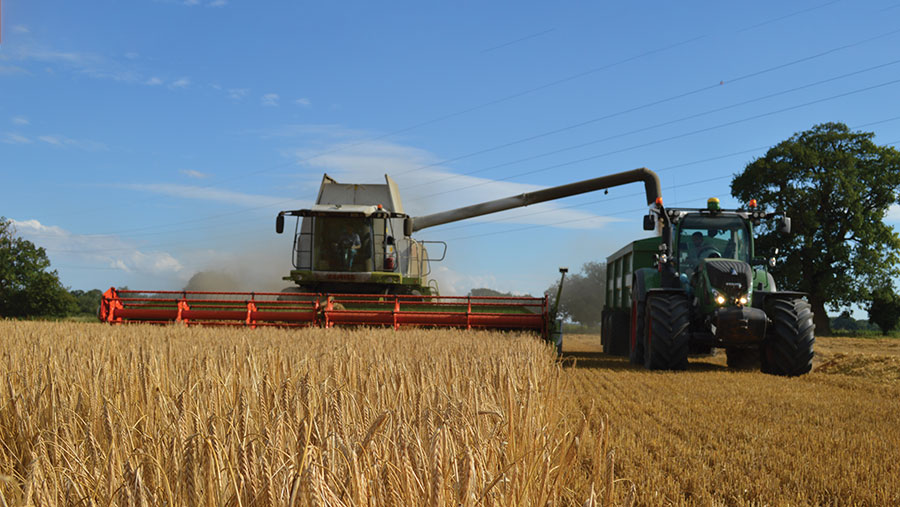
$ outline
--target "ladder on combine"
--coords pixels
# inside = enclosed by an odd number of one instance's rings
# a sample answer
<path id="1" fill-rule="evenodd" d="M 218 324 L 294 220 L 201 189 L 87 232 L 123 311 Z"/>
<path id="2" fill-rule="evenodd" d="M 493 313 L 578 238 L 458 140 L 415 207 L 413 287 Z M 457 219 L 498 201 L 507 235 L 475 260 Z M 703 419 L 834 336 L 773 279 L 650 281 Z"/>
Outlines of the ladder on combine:
<path id="1" fill-rule="evenodd" d="M 547 297 L 494 297 L 338 294 L 261 292 L 159 291 L 121 290 L 111 288 L 102 295 L 99 313 L 100 320 L 111 324 L 140 323 L 164 324 L 178 322 L 188 325 L 304 327 L 363 326 L 420 327 L 449 327 L 471 329 L 527 330 L 539 333 L 546 339 L 549 335 L 549 313 Z"/>

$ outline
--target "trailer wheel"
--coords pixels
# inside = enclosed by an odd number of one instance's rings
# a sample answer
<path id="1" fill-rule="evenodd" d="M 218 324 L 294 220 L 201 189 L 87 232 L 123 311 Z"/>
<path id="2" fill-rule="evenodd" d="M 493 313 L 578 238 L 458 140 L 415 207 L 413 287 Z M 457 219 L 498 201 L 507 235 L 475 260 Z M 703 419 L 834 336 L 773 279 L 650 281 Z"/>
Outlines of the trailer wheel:
<path id="1" fill-rule="evenodd" d="M 805 301 L 799 298 L 784 299 L 780 298 L 772 298 L 766 306 L 766 313 L 771 322 L 762 347 L 761 362 L 762 372 L 786 376 L 797 376 L 807 373 L 811 370 L 815 343 L 813 317 L 810 305 Z"/>
<path id="2" fill-rule="evenodd" d="M 690 306 L 686 297 L 681 294 L 662 294 L 648 296 L 646 304 L 644 357 L 644 364 L 647 369 L 658 370 L 662 369 L 679 370 L 686 369 L 688 363 L 689 339 Z"/>
<path id="3" fill-rule="evenodd" d="M 610 354 L 610 335 L 609 312 L 604 309 L 601 314 L 601 338 L 602 350 L 604 354 Z"/>
<path id="4" fill-rule="evenodd" d="M 630 363 L 639 365 L 644 364 L 644 343 L 645 339 L 644 335 L 645 321 L 645 301 L 636 301 L 632 300 L 632 306 L 630 332 L 629 355 Z"/>

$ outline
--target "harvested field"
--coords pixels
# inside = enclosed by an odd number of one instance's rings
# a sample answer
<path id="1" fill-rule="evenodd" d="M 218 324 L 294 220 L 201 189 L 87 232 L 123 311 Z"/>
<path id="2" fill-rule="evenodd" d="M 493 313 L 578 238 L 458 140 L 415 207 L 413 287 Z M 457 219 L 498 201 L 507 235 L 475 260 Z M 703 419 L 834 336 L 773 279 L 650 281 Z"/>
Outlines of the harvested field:
<path id="1" fill-rule="evenodd" d="M 0 390 L 0 504 L 118 503 L 187 505 L 342 504 L 433 505 L 635 503 L 642 505 L 857 504 L 888 505 L 900 503 L 900 340 L 819 338 L 813 373 L 790 379 L 724 369 L 724 355 L 692 359 L 688 372 L 647 372 L 600 353 L 597 336 L 568 336 L 562 362 L 533 336 L 450 331 L 328 330 L 251 330 L 2 321 L 0 359 L 5 378 Z"/>
<path id="2" fill-rule="evenodd" d="M 597 336 L 569 337 L 565 361 L 577 387 L 573 397 L 581 407 L 593 406 L 609 416 L 610 442 L 616 457 L 616 479 L 635 484 L 640 504 L 684 503 L 706 505 L 788 504 L 793 505 L 851 504 L 900 505 L 900 340 L 817 338 L 817 355 L 812 373 L 798 378 L 781 378 L 752 371 L 734 372 L 725 368 L 725 354 L 692 359 L 687 372 L 648 372 L 630 365 L 625 359 L 600 355 Z"/>

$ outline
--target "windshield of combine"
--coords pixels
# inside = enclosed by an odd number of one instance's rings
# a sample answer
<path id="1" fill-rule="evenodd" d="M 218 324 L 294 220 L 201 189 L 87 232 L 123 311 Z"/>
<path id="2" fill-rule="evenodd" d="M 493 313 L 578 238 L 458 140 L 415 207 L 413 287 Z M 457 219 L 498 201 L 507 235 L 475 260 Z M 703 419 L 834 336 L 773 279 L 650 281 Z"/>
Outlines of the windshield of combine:
<path id="1" fill-rule="evenodd" d="M 325 271 L 351 271 L 355 272 L 372 271 L 373 254 L 372 229 L 372 220 L 365 218 L 316 217 L 314 225 L 315 248 L 313 253 L 314 257 L 314 269 Z"/>
<path id="2" fill-rule="evenodd" d="M 750 262 L 750 246 L 749 233 L 746 222 L 739 217 L 696 215 L 685 217 L 682 221 L 678 238 L 678 254 L 681 270 L 686 272 L 696 267 L 701 260 L 708 258 L 727 258 L 740 260 L 746 262 Z"/>

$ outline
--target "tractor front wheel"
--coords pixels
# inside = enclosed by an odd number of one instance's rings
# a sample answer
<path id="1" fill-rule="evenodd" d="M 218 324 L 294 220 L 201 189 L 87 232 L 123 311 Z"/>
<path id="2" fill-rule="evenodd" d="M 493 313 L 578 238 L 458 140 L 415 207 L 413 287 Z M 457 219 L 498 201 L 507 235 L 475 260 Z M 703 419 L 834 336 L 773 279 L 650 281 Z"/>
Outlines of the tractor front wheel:
<path id="1" fill-rule="evenodd" d="M 676 370 L 683 370 L 687 368 L 688 361 L 689 341 L 690 305 L 686 297 L 682 294 L 662 294 L 647 296 L 645 312 L 646 314 L 644 330 L 645 341 L 644 346 L 644 364 L 647 369 L 657 370 L 661 369 Z"/>
<path id="2" fill-rule="evenodd" d="M 780 299 L 771 299 L 766 306 L 766 313 L 771 322 L 762 349 L 761 360 L 762 372 L 784 376 L 796 376 L 808 373 L 811 369 L 815 343 L 813 317 L 810 304 L 800 298 Z"/>

